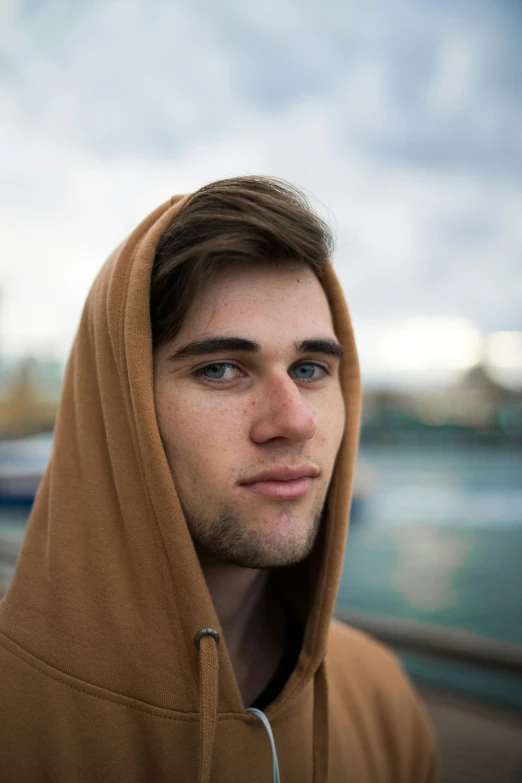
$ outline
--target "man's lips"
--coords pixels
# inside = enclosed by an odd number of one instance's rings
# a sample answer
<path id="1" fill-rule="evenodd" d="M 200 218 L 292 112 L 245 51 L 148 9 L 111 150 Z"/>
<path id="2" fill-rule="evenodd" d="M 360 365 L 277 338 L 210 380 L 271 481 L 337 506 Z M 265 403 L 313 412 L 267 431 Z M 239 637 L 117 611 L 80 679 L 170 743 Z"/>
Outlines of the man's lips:
<path id="1" fill-rule="evenodd" d="M 278 481 L 285 482 L 306 477 L 315 477 L 319 474 L 319 470 L 316 466 L 309 464 L 286 466 L 285 465 L 272 467 L 258 473 L 240 482 L 242 484 L 247 484 L 265 481 Z"/>
<path id="2" fill-rule="evenodd" d="M 300 466 L 283 466 L 271 468 L 261 472 L 240 483 L 243 487 L 257 494 L 276 500 L 287 500 L 296 499 L 307 494 L 320 471 L 312 465 L 302 465 Z"/>

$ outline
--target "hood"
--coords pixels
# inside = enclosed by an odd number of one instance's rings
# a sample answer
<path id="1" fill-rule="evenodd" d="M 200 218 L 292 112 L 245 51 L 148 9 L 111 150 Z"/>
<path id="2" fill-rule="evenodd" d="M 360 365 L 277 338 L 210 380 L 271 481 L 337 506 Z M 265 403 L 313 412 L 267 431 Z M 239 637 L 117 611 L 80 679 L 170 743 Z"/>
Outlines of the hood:
<path id="1" fill-rule="evenodd" d="M 75 678 L 158 707 L 194 712 L 199 710 L 199 671 L 195 635 L 202 629 L 220 627 L 176 493 L 160 438 L 154 407 L 149 292 L 155 250 L 161 235 L 182 208 L 186 198 L 177 196 L 156 209 L 109 258 L 98 275 L 89 294 L 67 366 L 55 430 L 53 452 L 33 506 L 13 582 L 0 607 L 0 627 L 3 633 L 45 663 Z M 303 621 L 304 639 L 299 661 L 283 692 L 267 710 L 268 715 L 284 709 L 315 675 L 326 653 L 326 640 L 342 568 L 360 420 L 360 380 L 354 337 L 344 299 L 331 265 L 322 280 L 332 310 L 335 332 L 346 353 L 340 370 L 346 405 L 346 428 L 328 498 L 327 511 L 315 548 L 308 561 L 280 573 L 280 587 Z M 244 711 L 242 701 L 224 642 L 219 645 L 218 712 Z"/>

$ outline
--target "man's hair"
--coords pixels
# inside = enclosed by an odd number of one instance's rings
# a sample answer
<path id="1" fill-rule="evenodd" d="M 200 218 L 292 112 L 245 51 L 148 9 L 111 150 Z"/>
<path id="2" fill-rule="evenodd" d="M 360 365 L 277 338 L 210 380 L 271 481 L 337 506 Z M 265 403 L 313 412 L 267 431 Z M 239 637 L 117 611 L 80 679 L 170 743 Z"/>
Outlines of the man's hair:
<path id="1" fill-rule="evenodd" d="M 333 248 L 333 238 L 327 224 L 314 213 L 303 192 L 281 180 L 259 176 L 246 176 L 216 181 L 196 191 L 162 236 L 156 250 L 151 280 L 150 310 L 154 351 L 174 338 L 181 328 L 187 313 L 202 286 L 222 270 L 231 266 L 270 265 L 283 268 L 304 264 L 320 279 Z"/>

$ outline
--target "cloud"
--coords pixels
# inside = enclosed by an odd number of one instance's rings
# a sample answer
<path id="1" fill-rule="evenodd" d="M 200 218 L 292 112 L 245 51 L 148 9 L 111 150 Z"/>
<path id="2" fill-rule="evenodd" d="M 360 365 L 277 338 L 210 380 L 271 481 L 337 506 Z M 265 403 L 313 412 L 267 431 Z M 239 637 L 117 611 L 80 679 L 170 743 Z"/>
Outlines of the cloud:
<path id="1" fill-rule="evenodd" d="M 420 316 L 469 318 L 484 331 L 522 329 L 521 209 L 522 205 L 522 107 L 519 100 L 522 72 L 513 18 L 486 3 L 415 4 L 390 0 L 360 4 L 331 1 L 323 5 L 280 0 L 187 4 L 133 0 L 73 5 L 57 0 L 38 6 L 12 2 L 4 6 L 0 51 L 5 66 L 0 84 L 0 163 L 3 173 L 0 194 L 0 284 L 4 288 L 2 348 L 14 350 L 43 349 L 63 355 L 70 345 L 88 287 L 104 258 L 147 212 L 175 192 L 186 192 L 219 177 L 245 173 L 265 173 L 285 177 L 315 195 L 317 207 L 333 221 L 337 239 L 336 266 L 357 322 L 369 320 L 384 330 L 399 318 Z"/>

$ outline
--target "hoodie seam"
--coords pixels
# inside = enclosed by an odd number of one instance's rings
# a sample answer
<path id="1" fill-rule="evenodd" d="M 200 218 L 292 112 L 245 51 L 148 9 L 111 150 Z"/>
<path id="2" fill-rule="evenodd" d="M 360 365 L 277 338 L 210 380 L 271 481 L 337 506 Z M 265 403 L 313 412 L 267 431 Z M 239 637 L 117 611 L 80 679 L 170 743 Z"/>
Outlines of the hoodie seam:
<path id="1" fill-rule="evenodd" d="M 200 712 L 183 712 L 144 703 L 143 707 L 130 703 L 134 698 L 109 691 L 104 695 L 96 693 L 91 689 L 104 689 L 100 686 L 83 681 L 52 666 L 33 654 L 0 631 L 0 644 L 6 652 L 22 663 L 30 667 L 46 678 L 63 686 L 85 695 L 148 715 L 165 720 L 195 723 L 200 719 Z M 218 713 L 217 718 L 223 720 L 239 720 L 251 723 L 250 717 L 231 713 Z M 158 711 L 173 712 L 180 712 L 175 715 L 163 715 Z M 13 645 L 17 647 L 23 652 L 19 654 L 9 647 Z M 67 681 L 68 677 L 74 679 L 78 684 L 76 685 Z M 34 662 L 26 659 L 25 655 L 35 658 Z M 53 670 L 45 672 L 44 667 Z M 7 641 L 7 645 L 3 641 Z"/>

